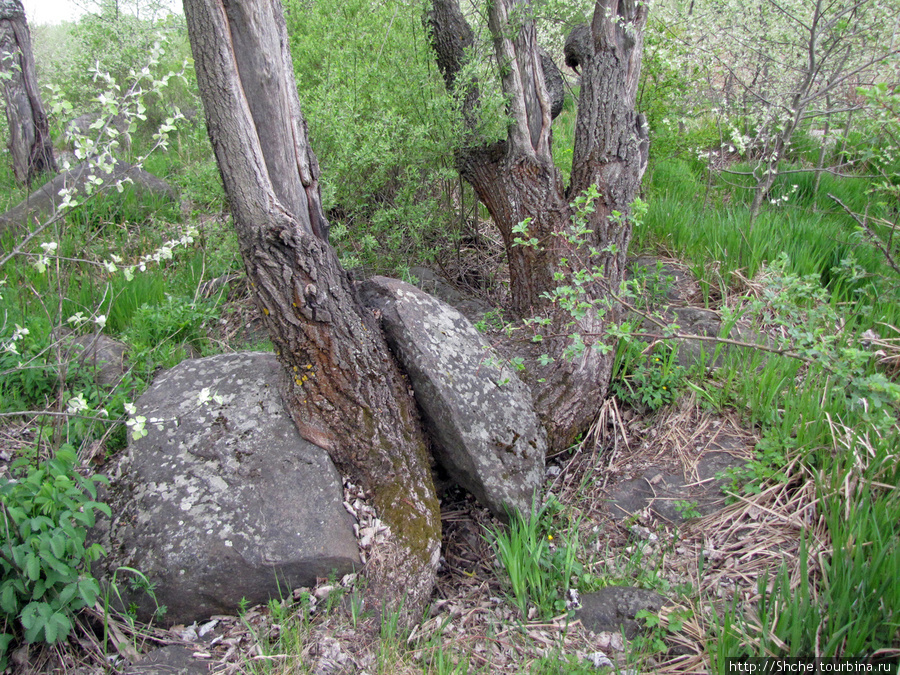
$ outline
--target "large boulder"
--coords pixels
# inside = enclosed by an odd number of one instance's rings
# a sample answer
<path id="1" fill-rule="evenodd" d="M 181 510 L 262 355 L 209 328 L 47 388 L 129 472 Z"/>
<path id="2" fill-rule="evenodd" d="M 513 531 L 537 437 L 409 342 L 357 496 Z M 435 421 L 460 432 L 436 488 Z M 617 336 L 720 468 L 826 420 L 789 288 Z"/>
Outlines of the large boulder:
<path id="1" fill-rule="evenodd" d="M 54 215 L 64 200 L 59 192 L 69 188 L 81 203 L 87 194 L 86 185 L 99 178 L 104 186 L 113 186 L 122 181 L 125 190 L 133 190 L 136 196 L 142 199 L 153 199 L 163 203 L 173 203 L 178 199 L 175 190 L 165 181 L 136 166 L 123 161 L 116 161 L 110 171 L 104 171 L 92 162 L 85 161 L 70 169 L 61 173 L 26 197 L 23 201 L 5 213 L 0 214 L 0 233 L 10 229 L 29 229 L 36 221 L 41 222 Z"/>
<path id="2" fill-rule="evenodd" d="M 546 448 L 546 436 L 534 411 L 530 392 L 469 321 L 459 311 L 405 282 L 376 276 L 360 286 L 364 303 L 380 312 L 382 325 L 390 347 L 410 379 L 415 396 L 434 446 L 435 458 L 451 477 L 499 517 L 506 518 L 509 508 L 528 515 L 543 479 Z"/>
<path id="3" fill-rule="evenodd" d="M 117 468 L 110 489 L 112 521 L 101 522 L 99 538 L 109 553 L 100 571 L 108 583 L 121 567 L 138 569 L 154 587 L 155 602 L 166 607 L 165 622 L 188 623 L 218 613 L 234 612 L 241 602 L 259 603 L 291 593 L 292 588 L 315 585 L 317 578 L 348 573 L 359 563 L 358 547 L 349 514 L 344 510 L 341 480 L 325 451 L 301 439 L 283 404 L 277 387 L 284 372 L 272 353 L 248 352 L 189 360 L 163 374 L 137 402 L 138 414 L 147 418 L 146 436 L 132 443 Z M 117 586 L 126 604 L 135 603 L 141 619 L 149 619 L 157 606 L 146 592 L 132 589 L 119 572 Z M 202 403 L 198 397 L 206 387 L 215 399 Z"/>

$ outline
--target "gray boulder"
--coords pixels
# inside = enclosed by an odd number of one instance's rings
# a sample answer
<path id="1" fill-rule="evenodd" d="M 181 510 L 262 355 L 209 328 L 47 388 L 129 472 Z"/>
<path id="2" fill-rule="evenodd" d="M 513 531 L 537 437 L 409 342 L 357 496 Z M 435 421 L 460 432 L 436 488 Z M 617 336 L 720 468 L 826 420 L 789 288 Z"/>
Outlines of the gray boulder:
<path id="1" fill-rule="evenodd" d="M 539 493 L 544 472 L 546 437 L 534 411 L 530 392 L 510 368 L 506 366 L 468 319 L 452 307 L 406 283 L 382 277 L 375 277 L 362 284 L 361 293 L 364 303 L 381 312 L 382 324 L 390 347 L 410 379 L 415 396 L 434 445 L 435 458 L 455 481 L 468 490 L 497 516 L 505 519 L 509 508 L 526 515 L 530 513 L 533 501 Z"/>
<path id="2" fill-rule="evenodd" d="M 94 177 L 101 178 L 104 186 L 113 186 L 119 181 L 132 181 L 124 184 L 126 190 L 132 190 L 140 198 L 152 198 L 168 202 L 175 202 L 177 197 L 174 189 L 165 181 L 136 166 L 123 161 L 116 161 L 111 171 L 107 172 L 101 170 L 91 162 L 86 161 L 67 171 L 62 172 L 50 181 L 34 191 L 15 207 L 0 215 L 0 233 L 10 229 L 26 229 L 31 227 L 35 219 L 42 221 L 55 214 L 62 202 L 59 192 L 66 188 L 70 188 L 80 201 L 84 199 L 86 184 Z"/>
<path id="3" fill-rule="evenodd" d="M 348 573 L 359 563 L 358 547 L 349 514 L 343 509 L 341 480 L 325 451 L 302 440 L 283 405 L 278 388 L 283 369 L 272 354 L 252 352 L 189 360 L 163 374 L 137 402 L 138 414 L 147 418 L 147 435 L 132 444 L 114 473 L 110 491 L 113 520 L 102 522 L 97 537 L 109 552 L 99 571 L 108 584 L 121 567 L 137 568 L 154 586 L 156 603 L 166 606 L 165 622 L 187 623 L 219 613 L 233 613 L 244 599 L 252 605 L 289 594 L 296 587 L 315 585 L 317 578 Z M 126 604 L 134 603 L 142 620 L 150 618 L 157 606 L 146 592 L 129 587 L 126 575 L 119 571 L 116 584 Z M 222 400 L 199 403 L 198 396 L 204 388 Z"/>

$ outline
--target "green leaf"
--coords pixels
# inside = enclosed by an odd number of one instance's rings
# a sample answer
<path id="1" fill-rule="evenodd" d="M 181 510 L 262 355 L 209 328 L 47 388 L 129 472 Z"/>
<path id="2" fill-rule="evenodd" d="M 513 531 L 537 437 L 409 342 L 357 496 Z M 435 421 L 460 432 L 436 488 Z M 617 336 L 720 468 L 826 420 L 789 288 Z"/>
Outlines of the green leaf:
<path id="1" fill-rule="evenodd" d="M 89 508 L 98 510 L 105 514 L 107 518 L 111 518 L 111 511 L 110 507 L 106 504 L 101 502 L 91 501 L 85 504 L 85 509 Z"/>
<path id="2" fill-rule="evenodd" d="M 51 620 L 44 623 L 44 640 L 48 643 L 52 644 L 52 643 L 56 642 L 57 634 L 57 627 L 55 623 Z"/>
<path id="3" fill-rule="evenodd" d="M 45 580 L 39 579 L 34 585 L 31 599 L 36 601 L 42 599 L 47 588 L 47 584 Z"/>
<path id="4" fill-rule="evenodd" d="M 0 633 L 0 671 L 5 671 L 7 664 L 7 659 L 6 654 L 10 644 L 13 639 L 13 635 L 6 633 Z"/>
<path id="5" fill-rule="evenodd" d="M 35 581 L 40 577 L 41 568 L 39 558 L 31 552 L 28 556 L 25 563 L 25 571 L 27 576 L 30 580 Z"/>
<path id="6" fill-rule="evenodd" d="M 60 534 L 58 533 L 52 537 L 49 542 L 50 550 L 56 558 L 60 559 L 65 555 L 66 549 L 66 539 Z"/>
<path id="7" fill-rule="evenodd" d="M 85 606 L 91 607 L 95 604 L 100 593 L 99 583 L 93 578 L 86 578 L 78 582 L 78 592 L 79 596 L 84 602 Z"/>
<path id="8" fill-rule="evenodd" d="M 66 585 L 60 593 L 57 599 L 60 606 L 68 606 L 78 591 L 78 582 L 74 582 Z"/>
<path id="9" fill-rule="evenodd" d="M 0 610 L 9 615 L 15 615 L 18 613 L 19 605 L 18 598 L 15 587 L 11 581 L 5 581 L 0 592 Z"/>

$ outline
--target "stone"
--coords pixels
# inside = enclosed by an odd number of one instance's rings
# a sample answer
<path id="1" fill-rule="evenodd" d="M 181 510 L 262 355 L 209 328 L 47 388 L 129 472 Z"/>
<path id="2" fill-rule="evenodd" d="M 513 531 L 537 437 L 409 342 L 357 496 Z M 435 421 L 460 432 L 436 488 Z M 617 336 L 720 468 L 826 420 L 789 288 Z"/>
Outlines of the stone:
<path id="1" fill-rule="evenodd" d="M 193 657 L 194 652 L 182 645 L 171 645 L 150 651 L 139 661 L 126 669 L 123 675 L 207 675 L 212 671 L 210 661 Z"/>
<path id="2" fill-rule="evenodd" d="M 644 305 L 654 307 L 660 305 L 671 306 L 690 303 L 702 298 L 700 287 L 693 274 L 686 266 L 673 261 L 652 256 L 639 256 L 629 260 L 625 279 L 636 282 Z"/>
<path id="3" fill-rule="evenodd" d="M 668 473 L 657 467 L 651 467 L 638 478 L 616 484 L 610 490 L 609 512 L 615 520 L 622 520 L 648 509 L 656 516 L 672 523 L 683 523 L 692 517 L 709 515 L 725 507 L 725 497 L 721 489 L 727 485 L 727 480 L 717 477 L 730 468 L 742 466 L 745 461 L 727 452 L 706 452 L 697 464 L 698 481 L 685 481 L 683 475 Z M 683 508 L 685 504 L 690 508 Z"/>
<path id="4" fill-rule="evenodd" d="M 101 130 L 91 128 L 102 117 L 98 112 L 83 114 L 69 122 L 65 131 L 65 138 L 70 147 L 75 146 L 78 141 L 78 137 L 85 137 L 91 140 L 97 140 Z M 104 122 L 114 131 L 123 151 L 129 152 L 131 148 L 130 124 L 127 115 L 119 114 L 109 118 L 104 118 Z M 112 135 L 107 132 L 106 139 Z"/>
<path id="5" fill-rule="evenodd" d="M 724 344 L 718 345 L 716 342 L 684 338 L 673 341 L 678 346 L 677 363 L 687 369 L 701 363 L 708 367 L 717 368 L 722 366 L 726 354 L 738 349 L 748 349 L 750 348 Z M 669 319 L 680 327 L 680 332 L 691 335 L 710 337 L 720 337 L 723 330 L 721 317 L 716 311 L 693 307 L 681 307 L 671 309 L 672 315 Z M 750 344 L 769 345 L 769 340 L 764 336 L 754 331 L 746 325 L 735 324 L 724 337 Z"/>
<path id="6" fill-rule="evenodd" d="M 163 621 L 186 624 L 215 614 L 234 613 L 242 601 L 252 605 L 287 596 L 295 587 L 314 586 L 318 578 L 351 573 L 360 562 L 351 516 L 344 509 L 341 479 L 324 450 L 302 440 L 281 399 L 279 385 L 285 373 L 273 354 L 248 351 L 185 361 L 160 376 L 136 403 L 138 414 L 147 418 L 147 435 L 132 443 L 114 471 L 109 491 L 113 518 L 100 524 L 96 537 L 110 554 L 99 562 L 99 573 L 108 585 L 116 580 L 125 605 L 135 603 L 141 620 L 149 620 L 158 604 L 167 606 Z M 131 588 L 121 567 L 138 569 L 154 587 L 155 601 L 146 592 Z M 201 391 L 222 399 L 199 402 Z"/>
<path id="7" fill-rule="evenodd" d="M 546 436 L 534 410 L 530 392 L 469 321 L 459 312 L 445 303 L 404 282 L 375 276 L 360 288 L 363 301 L 380 313 L 382 326 L 391 349 L 409 378 L 427 430 L 433 443 L 435 458 L 453 480 L 470 492 L 497 516 L 506 520 L 508 508 L 528 516 L 542 484 L 546 451 Z"/>
<path id="8" fill-rule="evenodd" d="M 656 614 L 667 603 L 664 597 L 653 591 L 629 586 L 608 586 L 597 591 L 583 594 L 580 599 L 581 607 L 575 611 L 575 615 L 586 629 L 596 632 L 611 632 L 618 633 L 624 631 L 626 638 L 631 639 L 638 635 L 644 626 L 644 621 L 635 618 L 638 612 L 645 610 Z"/>
<path id="9" fill-rule="evenodd" d="M 114 387 L 118 385 L 127 371 L 126 360 L 127 348 L 125 344 L 101 333 L 77 336 L 67 335 L 63 336 L 63 358 L 75 360 L 92 371 L 94 380 L 98 384 L 105 387 Z"/>
<path id="10" fill-rule="evenodd" d="M 653 256 L 639 256 L 630 260 L 626 272 L 626 278 L 636 284 L 636 293 L 639 297 L 637 305 L 647 311 L 662 314 L 664 322 L 677 324 L 681 334 L 716 338 L 723 332 L 722 320 L 718 312 L 700 307 L 687 306 L 702 299 L 700 286 L 691 271 L 683 264 Z M 676 357 L 678 365 L 688 369 L 700 364 L 710 368 L 722 367 L 724 356 L 742 347 L 712 341 L 687 338 L 676 338 L 669 342 L 678 349 Z M 735 323 L 724 337 L 752 344 L 771 345 L 771 340 L 741 323 Z M 662 332 L 645 319 L 643 326 L 653 332 Z M 643 318 L 632 313 L 631 318 L 640 324 Z"/>
<path id="11" fill-rule="evenodd" d="M 491 308 L 488 304 L 461 292 L 431 269 L 417 266 L 410 268 L 409 273 L 415 278 L 415 284 L 418 288 L 452 306 L 473 322 L 481 320 Z"/>
<path id="12" fill-rule="evenodd" d="M 67 171 L 61 173 L 41 187 L 35 190 L 16 206 L 0 216 L 0 231 L 31 228 L 35 220 L 41 222 L 51 217 L 62 203 L 62 198 L 59 193 L 65 188 L 71 189 L 75 195 L 83 198 L 85 185 L 93 175 L 102 178 L 104 185 L 111 185 L 128 178 L 132 184 L 124 183 L 125 190 L 133 190 L 137 196 L 173 202 L 177 200 L 176 192 L 168 183 L 137 166 L 123 161 L 116 161 L 111 172 L 102 171 L 92 163 L 86 161 Z"/>

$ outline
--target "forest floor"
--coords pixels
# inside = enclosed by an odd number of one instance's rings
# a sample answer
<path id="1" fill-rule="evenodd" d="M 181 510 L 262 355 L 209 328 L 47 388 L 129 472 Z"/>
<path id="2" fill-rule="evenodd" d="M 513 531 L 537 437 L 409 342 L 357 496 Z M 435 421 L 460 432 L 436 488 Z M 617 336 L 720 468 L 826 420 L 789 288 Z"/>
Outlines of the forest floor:
<path id="1" fill-rule="evenodd" d="M 580 569 L 575 587 L 587 592 L 615 584 L 655 590 L 667 600 L 657 618 L 642 618 L 643 630 L 631 640 L 614 631 L 590 631 L 572 610 L 553 616 L 523 615 L 512 600 L 508 582 L 490 540 L 499 523 L 462 491 L 452 488 L 442 496 L 443 547 L 441 568 L 429 614 L 411 633 L 403 633 L 389 619 L 360 612 L 356 579 L 323 580 L 318 588 L 297 589 L 283 601 L 245 609 L 237 616 L 210 617 L 207 623 L 165 629 L 137 624 L 126 617 L 105 620 L 99 609 L 80 622 L 82 653 L 66 649 L 18 650 L 12 662 L 21 673 L 56 671 L 98 672 L 103 666 L 128 673 L 161 672 L 167 668 L 230 673 L 548 673 L 611 672 L 713 673 L 728 654 L 716 652 L 709 642 L 736 607 L 750 619 L 762 585 L 784 568 L 799 583 L 797 558 L 802 531 L 809 526 L 815 501 L 814 482 L 800 475 L 801 466 L 787 467 L 784 480 L 754 495 L 731 493 L 728 482 L 700 479 L 696 467 L 705 454 L 726 450 L 737 466 L 751 459 L 757 438 L 734 410 L 713 410 L 689 390 L 675 404 L 653 412 L 632 410 L 610 397 L 599 420 L 578 446 L 548 459 L 544 499 L 558 503 L 557 513 L 545 523 L 549 538 L 576 548 Z M 680 475 L 688 487 L 711 487 L 722 499 L 713 511 L 702 517 L 691 500 L 677 504 L 680 518 L 668 519 L 649 506 L 626 515 L 614 512 L 612 495 L 644 476 L 650 486 L 658 474 Z M 209 338 L 225 351 L 265 346 L 266 336 L 244 284 L 236 278 L 218 318 L 209 324 Z M 36 429 L 5 427 L 6 439 L 32 443 Z M 103 631 L 111 632 L 118 652 L 109 654 L 101 647 Z M 126 665 L 159 648 L 156 656 L 136 666 Z M 815 555 L 819 539 L 814 531 L 807 545 Z"/>

